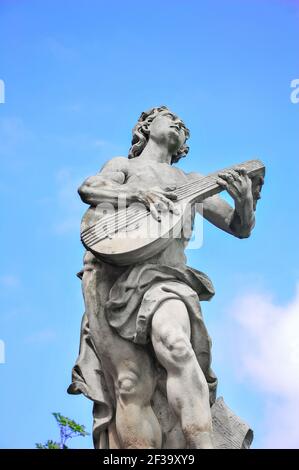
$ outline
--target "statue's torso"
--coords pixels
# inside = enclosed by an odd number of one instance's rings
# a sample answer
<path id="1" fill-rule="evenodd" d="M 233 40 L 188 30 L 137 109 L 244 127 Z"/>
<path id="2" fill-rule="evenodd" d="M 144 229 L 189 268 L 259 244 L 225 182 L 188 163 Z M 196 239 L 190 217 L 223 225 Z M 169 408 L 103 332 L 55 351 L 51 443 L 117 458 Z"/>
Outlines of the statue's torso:
<path id="1" fill-rule="evenodd" d="M 180 169 L 166 163 L 162 163 L 151 161 L 144 161 L 138 158 L 128 160 L 126 179 L 124 184 L 132 186 L 137 189 L 150 190 L 158 187 L 164 190 L 171 187 L 171 189 L 180 187 L 190 181 L 190 177 Z M 167 246 L 164 250 L 146 261 L 155 264 L 164 264 L 173 266 L 186 263 L 186 259 L 184 250 L 190 235 L 188 230 L 185 229 L 181 237 L 174 238 Z M 95 217 L 95 212 L 96 208 L 91 208 L 90 213 L 90 217 Z M 192 226 L 193 220 L 186 223 L 188 227 Z"/>
<path id="2" fill-rule="evenodd" d="M 188 181 L 188 176 L 181 170 L 166 163 L 160 163 L 152 161 L 144 161 L 137 158 L 129 160 L 127 177 L 126 179 L 126 183 L 144 189 L 149 189 L 155 187 L 165 188 L 173 185 L 178 186 L 182 185 Z"/>
<path id="3" fill-rule="evenodd" d="M 144 161 L 137 158 L 129 160 L 128 171 L 126 183 L 144 189 L 151 189 L 159 187 L 164 190 L 168 187 L 172 187 L 173 186 L 177 188 L 187 183 L 190 179 L 187 174 L 178 168 L 165 163 L 160 163 L 152 161 Z M 186 238 L 182 237 L 180 238 L 176 238 L 161 252 L 157 255 L 153 256 L 148 262 L 159 264 L 177 265 L 178 264 L 186 264 L 186 258 L 184 253 L 184 249 L 186 244 Z"/>

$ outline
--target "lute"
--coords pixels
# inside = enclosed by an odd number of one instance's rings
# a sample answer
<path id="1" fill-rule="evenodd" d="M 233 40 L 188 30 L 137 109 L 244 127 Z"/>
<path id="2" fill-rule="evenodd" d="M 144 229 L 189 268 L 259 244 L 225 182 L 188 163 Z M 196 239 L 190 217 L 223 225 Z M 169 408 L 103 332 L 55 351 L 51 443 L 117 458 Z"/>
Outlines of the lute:
<path id="1" fill-rule="evenodd" d="M 180 237 L 187 217 L 190 213 L 190 209 L 197 202 L 201 202 L 205 199 L 224 190 L 216 181 L 219 173 L 225 170 L 219 170 L 206 176 L 195 179 L 175 189 L 177 198 L 174 202 L 179 214 L 162 211 L 160 221 L 156 220 L 145 206 L 139 203 L 131 204 L 127 207 L 115 208 L 104 203 L 88 209 L 83 217 L 81 225 L 81 240 L 85 248 L 102 260 L 109 263 L 119 265 L 129 265 L 144 261 L 155 255 L 165 248 L 174 237 Z M 238 165 L 235 165 L 225 169 L 244 168 L 256 187 L 260 190 L 265 172 L 265 165 L 259 160 L 250 160 Z"/>

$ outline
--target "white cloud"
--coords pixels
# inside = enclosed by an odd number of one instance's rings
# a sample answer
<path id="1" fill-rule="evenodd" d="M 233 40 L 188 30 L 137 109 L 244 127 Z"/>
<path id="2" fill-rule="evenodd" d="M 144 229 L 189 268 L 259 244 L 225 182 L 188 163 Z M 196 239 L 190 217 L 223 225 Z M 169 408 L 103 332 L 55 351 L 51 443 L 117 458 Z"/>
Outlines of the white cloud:
<path id="1" fill-rule="evenodd" d="M 231 313 L 236 328 L 233 361 L 241 379 L 251 382 L 257 390 L 262 391 L 265 408 L 262 443 L 263 447 L 278 448 L 299 448 L 299 407 L 298 403 L 299 391 L 299 283 L 294 299 L 286 305 L 277 305 L 269 294 L 251 293 L 242 296 L 236 299 L 232 306 Z"/>

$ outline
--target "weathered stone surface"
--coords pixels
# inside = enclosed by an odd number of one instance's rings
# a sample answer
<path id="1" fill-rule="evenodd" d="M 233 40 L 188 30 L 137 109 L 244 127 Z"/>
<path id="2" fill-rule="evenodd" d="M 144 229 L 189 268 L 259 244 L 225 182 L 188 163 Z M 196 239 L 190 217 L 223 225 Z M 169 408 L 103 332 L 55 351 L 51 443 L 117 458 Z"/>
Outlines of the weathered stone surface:
<path id="1" fill-rule="evenodd" d="M 202 315 L 200 302 L 211 299 L 214 293 L 213 285 L 207 275 L 186 265 L 184 250 L 190 237 L 191 230 L 179 232 L 176 237 L 160 245 L 158 251 L 132 251 L 130 255 L 110 263 L 91 248 L 84 256 L 84 268 L 78 275 L 82 280 L 85 308 L 81 330 L 80 353 L 74 368 L 69 393 L 82 393 L 94 402 L 94 446 L 98 448 L 248 448 L 252 439 L 252 430 L 227 407 L 222 399 L 216 399 L 217 380 L 211 368 L 211 343 Z M 85 245 L 98 243 L 103 234 L 103 227 L 86 233 L 86 224 L 95 223 L 116 207 L 142 203 L 156 223 L 166 213 L 178 214 L 180 187 L 191 189 L 202 176 L 197 173 L 188 174 L 172 165 L 188 153 L 186 141 L 190 133 L 181 120 L 164 106 L 142 114 L 134 129 L 129 158 L 117 157 L 109 161 L 98 174 L 87 179 L 78 190 L 82 200 L 91 207 L 83 221 L 82 231 Z M 226 190 L 235 201 L 234 209 L 218 195 L 207 197 L 198 208 L 193 204 L 188 225 L 192 229 L 196 210 L 217 227 L 238 238 L 248 237 L 254 225 L 254 213 L 263 181 L 263 170 L 251 179 L 242 167 L 216 174 L 214 183 Z M 104 237 L 109 241 L 112 219 L 108 219 L 104 229 Z M 131 220 L 127 228 L 134 232 Z M 121 227 L 122 232 L 126 235 L 126 228 Z"/>

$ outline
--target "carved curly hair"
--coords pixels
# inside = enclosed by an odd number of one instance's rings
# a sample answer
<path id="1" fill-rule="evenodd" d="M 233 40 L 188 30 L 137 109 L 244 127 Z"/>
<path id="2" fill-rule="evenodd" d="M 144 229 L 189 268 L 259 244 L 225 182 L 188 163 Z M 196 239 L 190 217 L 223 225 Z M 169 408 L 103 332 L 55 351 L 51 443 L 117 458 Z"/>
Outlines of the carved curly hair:
<path id="1" fill-rule="evenodd" d="M 177 116 L 173 113 L 165 106 L 160 107 L 152 108 L 148 111 L 142 112 L 132 132 L 133 135 L 132 140 L 131 147 L 129 151 L 128 158 L 135 158 L 139 156 L 145 147 L 149 139 L 149 133 L 148 126 L 160 113 L 164 112 L 170 113 L 173 117 L 177 118 Z M 185 133 L 186 138 L 184 143 L 177 152 L 177 153 L 172 156 L 171 164 L 176 163 L 181 159 L 179 158 L 185 157 L 189 151 L 189 147 L 185 144 L 190 135 L 189 129 L 185 125 L 180 119 L 180 121 L 183 129 Z"/>

